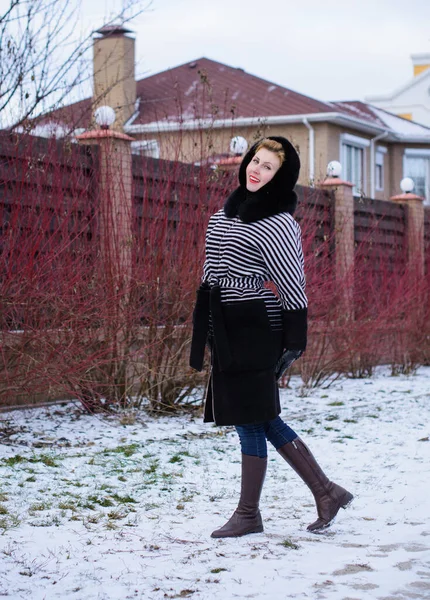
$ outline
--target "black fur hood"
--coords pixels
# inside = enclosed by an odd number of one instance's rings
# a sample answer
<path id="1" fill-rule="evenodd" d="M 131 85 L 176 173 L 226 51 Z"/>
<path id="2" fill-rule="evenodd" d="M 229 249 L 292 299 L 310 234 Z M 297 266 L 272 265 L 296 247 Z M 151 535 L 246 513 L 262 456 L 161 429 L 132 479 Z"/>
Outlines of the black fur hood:
<path id="1" fill-rule="evenodd" d="M 272 180 L 256 192 L 249 192 L 246 188 L 246 169 L 256 152 L 256 149 L 262 140 L 257 141 L 249 150 L 242 160 L 239 171 L 239 186 L 228 198 L 224 206 L 224 211 L 227 218 L 233 218 L 238 215 L 243 222 L 250 223 L 284 212 L 293 214 L 297 205 L 297 194 L 293 191 L 300 172 L 300 162 L 299 157 L 294 147 L 286 138 L 279 136 L 271 136 L 267 138 L 278 142 L 283 146 L 286 158 Z"/>

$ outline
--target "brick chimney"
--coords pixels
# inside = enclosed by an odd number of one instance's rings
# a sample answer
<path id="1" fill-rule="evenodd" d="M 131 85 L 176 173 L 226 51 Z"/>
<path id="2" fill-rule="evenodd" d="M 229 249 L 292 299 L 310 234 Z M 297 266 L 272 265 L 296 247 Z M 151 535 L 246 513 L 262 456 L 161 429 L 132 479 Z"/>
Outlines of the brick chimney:
<path id="1" fill-rule="evenodd" d="M 420 75 L 424 71 L 430 68 L 430 54 L 420 54 L 410 55 L 413 63 L 413 71 L 414 77 Z"/>
<path id="2" fill-rule="evenodd" d="M 94 88 L 94 109 L 103 105 L 110 105 L 116 111 L 116 120 L 112 128 L 121 131 L 124 125 L 133 114 L 135 110 L 136 92 L 135 69 L 135 39 L 128 36 L 131 31 L 119 25 L 107 25 L 95 32 L 93 48 Z"/>

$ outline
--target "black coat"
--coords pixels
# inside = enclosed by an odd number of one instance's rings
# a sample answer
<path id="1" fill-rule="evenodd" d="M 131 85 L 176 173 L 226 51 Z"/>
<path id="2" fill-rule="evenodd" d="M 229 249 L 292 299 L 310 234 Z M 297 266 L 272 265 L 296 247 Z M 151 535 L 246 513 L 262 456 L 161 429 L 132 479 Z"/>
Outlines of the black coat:
<path id="1" fill-rule="evenodd" d="M 275 374 L 275 367 L 282 351 L 282 332 L 272 330 L 267 316 L 264 300 L 252 300 L 234 305 L 226 305 L 222 307 L 228 346 L 227 354 L 219 345 L 218 324 L 214 322 L 214 332 L 211 361 L 212 365 L 205 401 L 204 422 L 215 421 L 217 425 L 238 425 L 250 423 L 258 423 L 274 419 L 280 412 L 279 392 Z M 230 357 L 230 364 L 224 364 L 226 355 Z"/>
<path id="2" fill-rule="evenodd" d="M 307 310 L 283 311 L 283 331 L 275 331 L 271 328 L 264 300 L 253 300 L 232 304 L 221 304 L 219 288 L 203 284 L 198 291 L 194 315 L 194 322 L 190 361 L 190 366 L 202 371 L 205 346 L 208 341 L 211 353 L 211 372 L 206 390 L 204 420 L 219 425 L 239 425 L 251 423 L 259 423 L 274 419 L 280 412 L 279 391 L 274 369 L 284 349 L 304 350 L 306 346 Z M 209 323 L 209 313 L 211 314 L 213 335 L 208 337 Z"/>

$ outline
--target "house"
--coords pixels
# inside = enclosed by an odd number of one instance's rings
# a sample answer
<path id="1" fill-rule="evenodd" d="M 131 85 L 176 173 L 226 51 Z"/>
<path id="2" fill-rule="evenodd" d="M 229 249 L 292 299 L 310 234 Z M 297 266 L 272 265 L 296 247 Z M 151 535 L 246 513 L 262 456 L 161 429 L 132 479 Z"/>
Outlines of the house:
<path id="1" fill-rule="evenodd" d="M 370 96 L 366 97 L 366 101 L 379 108 L 386 110 L 406 119 L 412 120 L 425 126 L 430 127 L 430 54 L 416 54 L 411 56 L 413 67 L 413 77 L 403 85 L 389 94 Z"/>
<path id="2" fill-rule="evenodd" d="M 230 146 L 233 137 L 242 136 L 249 144 L 265 135 L 277 134 L 287 136 L 299 151 L 302 165 L 299 183 L 309 185 L 324 178 L 328 162 L 338 159 L 343 167 L 342 177 L 354 183 L 354 194 L 384 199 L 400 192 L 399 183 L 404 176 L 411 176 L 415 181 L 415 191 L 430 203 L 430 128 L 390 113 L 381 108 L 358 101 L 336 102 L 322 102 L 247 73 L 242 68 L 235 68 L 204 57 L 136 81 L 134 75 L 134 39 L 124 27 L 109 26 L 96 31 L 94 42 L 94 97 L 62 108 L 45 115 L 37 126 L 69 128 L 79 132 L 92 126 L 92 113 L 97 106 L 110 105 L 116 110 L 117 118 L 113 126 L 133 137 L 132 151 L 156 157 L 195 163 L 209 161 L 219 168 L 229 168 L 240 160 Z"/>

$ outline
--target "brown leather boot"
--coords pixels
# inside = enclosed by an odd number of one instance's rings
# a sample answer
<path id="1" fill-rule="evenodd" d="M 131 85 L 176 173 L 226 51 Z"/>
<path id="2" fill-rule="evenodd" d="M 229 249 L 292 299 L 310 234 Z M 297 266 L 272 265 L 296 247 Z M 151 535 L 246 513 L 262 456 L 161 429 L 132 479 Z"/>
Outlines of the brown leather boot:
<path id="1" fill-rule="evenodd" d="M 309 488 L 314 496 L 317 508 L 318 519 L 307 527 L 307 530 L 312 532 L 320 530 L 329 526 L 337 514 L 340 508 L 346 509 L 353 499 L 353 495 L 342 487 L 330 481 L 319 466 L 314 457 L 306 445 L 299 437 L 278 449 L 278 451 L 302 479 Z"/>
<path id="2" fill-rule="evenodd" d="M 261 515 L 259 509 L 259 502 L 267 467 L 267 458 L 261 458 L 243 454 L 242 452 L 242 462 L 241 491 L 239 503 L 237 508 L 227 523 L 219 529 L 212 532 L 211 537 L 215 538 L 236 537 L 242 536 L 247 534 L 263 532 L 263 525 Z"/>

